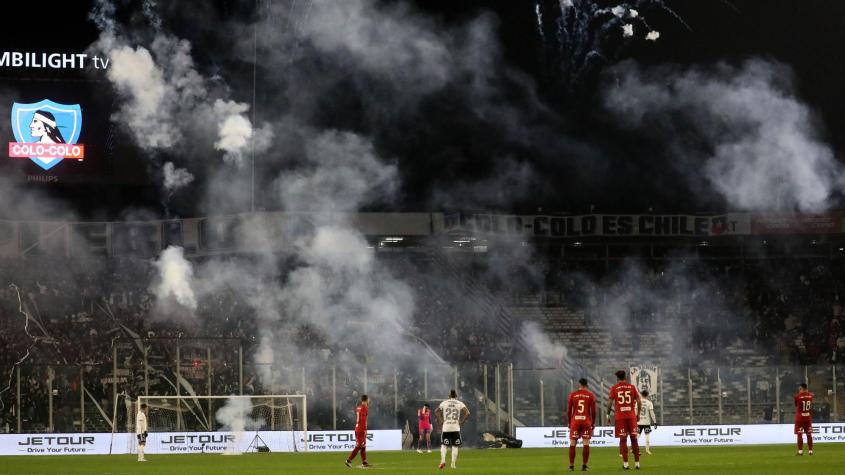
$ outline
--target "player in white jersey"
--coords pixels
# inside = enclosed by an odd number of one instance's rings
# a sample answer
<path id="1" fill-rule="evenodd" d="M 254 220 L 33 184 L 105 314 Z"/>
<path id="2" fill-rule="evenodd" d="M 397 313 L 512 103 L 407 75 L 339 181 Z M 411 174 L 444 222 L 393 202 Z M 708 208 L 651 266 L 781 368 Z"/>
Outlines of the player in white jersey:
<path id="1" fill-rule="evenodd" d="M 651 455 L 650 446 L 650 432 L 652 431 L 652 427 L 657 428 L 657 420 L 654 411 L 653 403 L 648 398 L 649 393 L 646 389 L 641 392 L 641 402 L 639 409 L 638 427 L 640 432 L 645 434 L 645 448 L 647 454 Z"/>
<path id="2" fill-rule="evenodd" d="M 458 450 L 462 443 L 460 432 L 461 425 L 468 419 L 470 413 L 465 404 L 457 399 L 457 392 L 451 389 L 449 399 L 442 402 L 435 412 L 438 423 L 442 425 L 441 463 L 439 465 L 440 470 L 445 467 L 446 455 L 449 446 L 452 446 L 451 463 L 451 468 L 456 468 L 456 463 L 458 455 Z"/>
<path id="3" fill-rule="evenodd" d="M 137 413 L 135 422 L 136 434 L 138 441 L 138 462 L 144 462 L 148 461 L 144 458 L 144 453 L 147 436 L 147 404 L 141 404 Z"/>

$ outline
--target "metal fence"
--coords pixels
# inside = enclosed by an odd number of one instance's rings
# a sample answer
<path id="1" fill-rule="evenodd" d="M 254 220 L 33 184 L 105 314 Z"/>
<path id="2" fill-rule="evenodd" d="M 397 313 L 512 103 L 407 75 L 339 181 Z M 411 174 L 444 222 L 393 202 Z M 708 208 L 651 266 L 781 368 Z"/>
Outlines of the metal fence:
<path id="1" fill-rule="evenodd" d="M 244 364 L 244 348 L 237 339 L 139 339 L 116 341 L 109 363 L 94 365 L 24 365 L 0 368 L 10 387 L 0 395 L 0 432 L 39 433 L 105 432 L 126 430 L 126 402 L 139 396 L 257 394 L 307 394 L 309 430 L 350 429 L 354 424 L 354 410 L 359 394 L 367 393 L 371 397 L 370 427 L 380 429 L 409 427 L 416 433 L 416 409 L 426 402 L 435 408 L 454 387 L 472 411 L 466 433 L 486 431 L 512 432 L 514 426 L 559 426 L 565 423 L 566 400 L 582 374 L 560 368 L 520 368 L 508 363 L 451 365 L 431 364 L 409 367 L 391 366 L 391 362 L 366 362 L 324 359 L 286 365 Z M 652 400 L 660 424 L 717 424 L 790 422 L 794 411 L 792 398 L 800 382 L 807 382 L 815 396 L 815 421 L 840 421 L 845 390 L 841 376 L 845 366 L 821 366 L 722 368 L 661 367 Z M 613 373 L 609 368 L 594 368 L 589 387 L 597 394 L 600 406 L 605 407 Z M 600 424 L 607 423 L 600 408 Z M 595 378 L 606 373 L 609 379 Z"/>
<path id="2" fill-rule="evenodd" d="M 800 383 L 807 382 L 815 397 L 814 420 L 820 422 L 843 420 L 841 412 L 845 398 L 845 386 L 842 379 L 843 366 L 829 365 L 823 366 L 750 367 L 746 368 L 724 367 L 691 368 L 685 367 L 659 367 L 656 389 L 649 397 L 654 404 L 656 416 L 661 424 L 679 425 L 690 424 L 737 424 L 782 423 L 791 421 L 794 415 L 793 399 Z M 524 401 L 516 409 L 516 416 L 530 426 L 552 426 L 561 424 L 568 392 L 577 386 L 577 378 L 555 378 L 554 371 L 517 370 L 514 377 L 518 401 Z M 616 382 L 611 368 L 595 369 L 594 374 L 609 375 L 590 388 L 597 394 L 599 405 L 606 408 L 610 386 Z M 604 410 L 599 410 L 600 424 L 606 423 Z"/>

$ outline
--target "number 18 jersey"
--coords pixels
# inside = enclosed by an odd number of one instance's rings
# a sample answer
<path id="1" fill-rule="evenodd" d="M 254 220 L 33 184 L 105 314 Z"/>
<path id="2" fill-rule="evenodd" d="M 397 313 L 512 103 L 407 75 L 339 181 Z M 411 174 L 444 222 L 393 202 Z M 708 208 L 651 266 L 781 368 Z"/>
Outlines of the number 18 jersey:
<path id="1" fill-rule="evenodd" d="M 460 420 L 461 414 L 466 407 L 464 403 L 456 399 L 449 399 L 442 402 L 439 407 L 444 421 L 443 424 L 442 432 L 460 432 Z"/>
<path id="2" fill-rule="evenodd" d="M 637 420 L 637 413 L 636 406 L 638 398 L 638 392 L 635 386 L 627 382 L 623 381 L 611 386 L 609 397 L 615 404 L 615 419 L 630 419 Z"/>
<path id="3" fill-rule="evenodd" d="M 795 418 L 795 422 L 808 422 L 812 421 L 812 412 L 813 394 L 809 392 L 800 392 L 794 396 L 794 400 L 796 409 Z"/>

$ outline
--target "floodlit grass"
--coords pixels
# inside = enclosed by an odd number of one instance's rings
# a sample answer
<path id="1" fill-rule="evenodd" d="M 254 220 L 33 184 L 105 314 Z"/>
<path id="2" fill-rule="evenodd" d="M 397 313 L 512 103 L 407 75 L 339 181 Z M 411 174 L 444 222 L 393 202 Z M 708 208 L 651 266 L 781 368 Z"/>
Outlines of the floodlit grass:
<path id="1" fill-rule="evenodd" d="M 50 475 L 99 474 L 103 475 L 144 474 L 206 475 L 319 474 L 358 473 L 360 468 L 350 470 L 342 464 L 346 454 L 338 453 L 314 454 L 251 454 L 239 456 L 205 455 L 148 455 L 149 463 L 138 463 L 135 456 L 18 456 L 0 457 L 0 474 Z M 704 447 L 696 448 L 656 448 L 651 456 L 643 455 L 641 473 L 662 474 L 818 474 L 845 473 L 845 444 L 817 444 L 815 456 L 796 457 L 794 446 Z M 442 473 L 483 474 L 560 474 L 567 470 L 566 449 L 522 449 L 488 450 L 465 449 L 461 451 L 457 470 L 445 469 Z M 403 474 L 429 474 L 438 472 L 439 450 L 428 455 L 414 452 L 374 452 L 367 455 L 374 466 L 370 471 Z M 592 450 L 590 467 L 592 473 L 621 473 L 621 459 L 613 448 L 597 448 Z M 575 467 L 580 469 L 580 447 Z"/>

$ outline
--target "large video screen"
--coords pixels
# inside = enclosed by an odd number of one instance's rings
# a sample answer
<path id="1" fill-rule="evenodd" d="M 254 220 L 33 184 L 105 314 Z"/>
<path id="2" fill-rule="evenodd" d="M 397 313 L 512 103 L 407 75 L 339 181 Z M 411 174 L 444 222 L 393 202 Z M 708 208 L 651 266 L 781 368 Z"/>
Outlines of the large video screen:
<path id="1" fill-rule="evenodd" d="M 26 30 L 18 32 L 13 24 L 0 35 L 0 167 L 0 173 L 4 178 L 36 184 L 148 184 L 145 162 L 127 134 L 114 124 L 113 115 L 117 108 L 113 89 L 107 78 L 104 60 L 89 52 L 89 47 L 98 38 L 98 32 L 88 17 L 89 6 L 83 1 L 76 9 L 65 9 L 74 14 L 69 16 L 48 15 L 36 34 Z M 29 7 L 11 6 L 10 18 L 30 15 Z"/>

